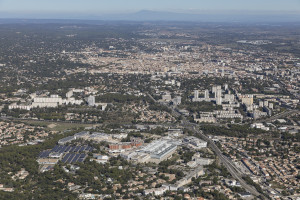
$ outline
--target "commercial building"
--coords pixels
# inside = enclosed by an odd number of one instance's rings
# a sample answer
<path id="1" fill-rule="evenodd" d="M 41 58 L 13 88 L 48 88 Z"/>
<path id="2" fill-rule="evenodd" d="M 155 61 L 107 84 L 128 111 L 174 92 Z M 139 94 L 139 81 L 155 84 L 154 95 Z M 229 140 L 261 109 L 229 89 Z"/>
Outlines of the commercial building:
<path id="1" fill-rule="evenodd" d="M 182 140 L 186 143 L 189 144 L 194 148 L 196 149 L 205 148 L 207 147 L 207 142 L 193 136 L 188 136 L 190 137 L 186 137 Z"/>
<path id="2" fill-rule="evenodd" d="M 137 138 L 131 138 L 131 141 L 130 142 L 126 142 L 114 143 L 109 144 L 109 149 L 113 151 L 115 150 L 126 149 L 130 149 L 134 147 L 139 147 L 143 145 L 143 141 L 141 139 Z"/>
<path id="3" fill-rule="evenodd" d="M 84 138 L 84 139 L 88 140 L 92 140 L 100 142 L 105 140 L 107 141 L 112 139 L 112 135 L 111 135 L 104 133 L 96 132 L 94 133 L 93 133 Z"/>
<path id="4" fill-rule="evenodd" d="M 250 125 L 251 128 L 255 128 L 264 130 L 268 131 L 269 129 L 269 127 L 265 127 L 263 123 L 255 123 Z"/>
<path id="5" fill-rule="evenodd" d="M 171 157 L 174 152 L 175 154 L 175 152 L 177 148 L 177 146 L 173 144 L 169 145 L 167 145 L 162 148 L 157 151 L 159 152 L 153 153 L 151 155 L 151 161 L 156 162 L 154 163 L 158 163 L 162 161 Z"/>
<path id="6" fill-rule="evenodd" d="M 142 152 L 146 153 L 150 155 L 150 159 L 149 162 L 153 162 L 158 163 L 162 161 L 171 157 L 173 153 L 177 150 L 177 145 L 178 141 L 165 139 L 160 139 L 162 140 L 157 140 L 152 142 L 140 150 Z"/>
<path id="7" fill-rule="evenodd" d="M 149 154 L 141 152 L 136 152 L 137 151 L 133 152 L 126 152 L 121 154 L 121 157 L 125 158 L 127 160 L 135 162 L 144 163 L 149 162 L 151 158 L 151 156 Z"/>
<path id="8" fill-rule="evenodd" d="M 168 129 L 168 136 L 175 137 L 177 137 L 183 134 L 183 131 L 180 129 Z"/>
<path id="9" fill-rule="evenodd" d="M 59 140 L 58 143 L 60 145 L 64 145 L 68 143 L 74 141 L 72 140 L 76 140 L 76 136 L 68 136 L 70 137 L 66 137 Z"/>
<path id="10" fill-rule="evenodd" d="M 95 158 L 91 160 L 93 160 L 100 164 L 106 164 L 104 163 L 108 162 L 109 158 L 107 155 L 93 154 L 93 158 Z"/>
<path id="11" fill-rule="evenodd" d="M 73 135 L 77 138 L 83 138 L 90 135 L 90 132 L 88 131 L 84 131 L 80 132 Z"/>

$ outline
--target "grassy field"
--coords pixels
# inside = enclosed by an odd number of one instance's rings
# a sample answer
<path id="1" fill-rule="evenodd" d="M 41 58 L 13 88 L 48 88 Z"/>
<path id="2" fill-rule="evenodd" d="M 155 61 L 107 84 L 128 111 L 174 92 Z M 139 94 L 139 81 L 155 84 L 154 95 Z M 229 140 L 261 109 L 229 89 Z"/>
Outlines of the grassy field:
<path id="1" fill-rule="evenodd" d="M 56 122 L 39 121 L 29 120 L 23 120 L 22 122 L 29 124 L 42 126 L 46 126 L 48 130 L 55 131 L 63 131 L 68 129 L 81 128 L 89 127 L 97 125 L 98 124 L 80 124 L 74 123 Z"/>

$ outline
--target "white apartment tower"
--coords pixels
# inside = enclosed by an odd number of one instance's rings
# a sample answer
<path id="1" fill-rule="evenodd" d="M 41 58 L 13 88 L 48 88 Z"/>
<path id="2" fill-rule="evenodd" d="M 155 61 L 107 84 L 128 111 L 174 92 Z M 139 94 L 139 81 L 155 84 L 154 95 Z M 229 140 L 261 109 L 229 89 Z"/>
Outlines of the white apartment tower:
<path id="1" fill-rule="evenodd" d="M 92 95 L 88 97 L 87 102 L 89 106 L 95 106 L 95 96 L 92 96 Z"/>
<path id="2" fill-rule="evenodd" d="M 209 99 L 209 90 L 205 90 L 205 96 L 204 94 L 205 98 L 205 99 Z"/>
<path id="3" fill-rule="evenodd" d="M 196 90 L 194 92 L 194 98 L 196 101 L 199 97 L 199 92 L 200 91 Z"/>

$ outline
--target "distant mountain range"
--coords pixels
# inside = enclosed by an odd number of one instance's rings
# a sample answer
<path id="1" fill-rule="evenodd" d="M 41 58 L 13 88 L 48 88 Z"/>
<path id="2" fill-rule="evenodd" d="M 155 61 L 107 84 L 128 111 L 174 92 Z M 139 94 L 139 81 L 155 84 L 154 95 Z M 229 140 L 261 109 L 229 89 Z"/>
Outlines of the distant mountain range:
<path id="1" fill-rule="evenodd" d="M 261 21 L 270 22 L 296 22 L 294 21 L 300 22 L 300 12 L 298 15 L 292 14 L 266 14 L 262 13 L 256 14 L 215 14 L 196 14 L 182 13 L 166 12 L 156 11 L 142 10 L 142 11 L 130 14 L 110 15 L 106 15 L 98 16 L 98 19 L 107 20 L 115 20 L 138 21 L 188 21 L 211 22 L 263 22 Z"/>
<path id="2" fill-rule="evenodd" d="M 91 15 L 83 14 L 45 14 L 47 13 L 40 14 L 0 13 L 0 18 L 27 19 L 69 19 L 92 20 L 117 21 L 180 21 L 203 22 L 300 22 L 300 13 L 289 14 L 289 13 L 284 14 L 280 13 L 260 12 L 254 13 L 249 12 L 241 13 L 243 12 L 222 13 L 218 13 L 214 12 L 213 14 L 207 13 L 200 14 L 182 13 L 155 11 L 143 10 L 135 13 L 121 14 L 89 14 Z"/>

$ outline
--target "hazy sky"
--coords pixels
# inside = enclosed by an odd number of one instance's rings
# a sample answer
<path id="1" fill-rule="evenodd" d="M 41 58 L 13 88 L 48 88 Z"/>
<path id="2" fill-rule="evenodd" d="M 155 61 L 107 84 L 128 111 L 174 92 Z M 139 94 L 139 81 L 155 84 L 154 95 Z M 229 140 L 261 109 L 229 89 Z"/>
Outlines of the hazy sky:
<path id="1" fill-rule="evenodd" d="M 152 10 L 175 11 L 185 11 L 196 12 L 202 10 L 213 10 L 226 11 L 231 10 L 272 11 L 284 11 L 286 12 L 291 11 L 300 13 L 300 0 L 0 0 L 0 12 L 20 12 L 24 13 L 39 12 L 69 12 L 73 13 L 77 12 L 84 13 L 100 13 L 123 12 L 129 12 L 141 10 Z"/>

